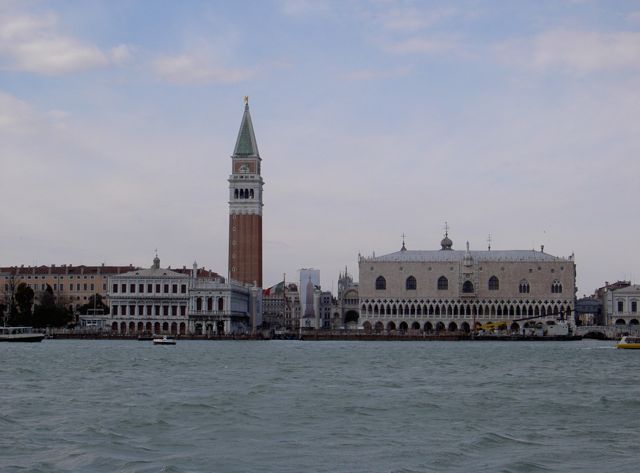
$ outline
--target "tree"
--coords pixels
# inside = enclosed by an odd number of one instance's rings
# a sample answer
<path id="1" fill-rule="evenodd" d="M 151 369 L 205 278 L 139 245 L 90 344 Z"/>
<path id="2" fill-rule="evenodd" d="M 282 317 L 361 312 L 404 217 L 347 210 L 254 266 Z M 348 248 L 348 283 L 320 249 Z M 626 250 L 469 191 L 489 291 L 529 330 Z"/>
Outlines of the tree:
<path id="1" fill-rule="evenodd" d="M 32 320 L 32 309 L 34 301 L 34 292 L 26 283 L 20 283 L 16 288 L 10 313 L 11 315 L 9 322 L 10 325 L 31 325 Z"/>
<path id="2" fill-rule="evenodd" d="M 33 315 L 33 326 L 38 327 L 46 327 L 50 326 L 55 327 L 59 327 L 67 325 L 72 319 L 72 313 L 61 305 L 56 304 L 54 293 L 50 285 L 48 285 L 40 297 L 40 304 L 35 307 Z"/>
<path id="3" fill-rule="evenodd" d="M 87 303 L 79 307 L 78 311 L 81 315 L 94 314 L 109 314 L 109 308 L 104 302 L 102 295 L 97 294 L 90 296 Z"/>

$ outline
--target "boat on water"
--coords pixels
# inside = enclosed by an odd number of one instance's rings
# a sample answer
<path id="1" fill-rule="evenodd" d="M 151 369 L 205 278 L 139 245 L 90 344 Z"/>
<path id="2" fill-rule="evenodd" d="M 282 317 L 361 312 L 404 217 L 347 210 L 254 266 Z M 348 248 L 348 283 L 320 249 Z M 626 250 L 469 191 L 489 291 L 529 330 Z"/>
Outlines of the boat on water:
<path id="1" fill-rule="evenodd" d="M 0 326 L 0 342 L 41 342 L 45 338 L 45 334 L 38 332 L 34 332 L 32 327 L 24 326 L 17 326 L 13 327 L 9 326 Z"/>
<path id="2" fill-rule="evenodd" d="M 158 337 L 153 339 L 153 344 L 156 345 L 173 345 L 177 344 L 175 338 L 171 337 L 164 335 L 166 336 Z"/>
<path id="3" fill-rule="evenodd" d="M 620 349 L 640 349 L 640 337 L 628 336 L 623 336 L 620 341 L 617 343 L 616 347 Z"/>

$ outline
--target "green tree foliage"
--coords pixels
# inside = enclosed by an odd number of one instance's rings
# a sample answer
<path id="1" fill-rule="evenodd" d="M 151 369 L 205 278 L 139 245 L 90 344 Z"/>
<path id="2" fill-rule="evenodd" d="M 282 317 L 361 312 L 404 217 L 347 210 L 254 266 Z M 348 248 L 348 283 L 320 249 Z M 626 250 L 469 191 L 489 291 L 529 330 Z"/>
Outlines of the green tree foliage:
<path id="1" fill-rule="evenodd" d="M 34 292 L 26 283 L 20 283 L 17 287 L 14 294 L 10 317 L 8 321 L 9 325 L 32 325 L 32 311 L 34 300 Z"/>
<path id="2" fill-rule="evenodd" d="M 73 317 L 70 311 L 56 303 L 54 294 L 51 286 L 47 285 L 47 287 L 40 297 L 40 304 L 35 307 L 33 314 L 33 321 L 32 325 L 35 327 L 59 327 L 64 326 L 71 322 Z"/>

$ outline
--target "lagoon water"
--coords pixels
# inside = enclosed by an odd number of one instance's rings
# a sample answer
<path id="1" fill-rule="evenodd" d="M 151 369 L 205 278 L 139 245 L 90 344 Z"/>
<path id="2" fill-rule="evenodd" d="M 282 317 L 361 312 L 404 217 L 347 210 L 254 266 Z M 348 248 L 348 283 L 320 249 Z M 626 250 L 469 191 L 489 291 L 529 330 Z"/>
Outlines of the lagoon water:
<path id="1" fill-rule="evenodd" d="M 571 472 L 636 472 L 640 470 L 640 351 L 616 350 L 613 342 L 433 342 L 181 341 L 175 346 L 153 346 L 151 342 L 123 341 L 46 340 L 38 344 L 0 344 L 0 472 L 336 472 Z"/>

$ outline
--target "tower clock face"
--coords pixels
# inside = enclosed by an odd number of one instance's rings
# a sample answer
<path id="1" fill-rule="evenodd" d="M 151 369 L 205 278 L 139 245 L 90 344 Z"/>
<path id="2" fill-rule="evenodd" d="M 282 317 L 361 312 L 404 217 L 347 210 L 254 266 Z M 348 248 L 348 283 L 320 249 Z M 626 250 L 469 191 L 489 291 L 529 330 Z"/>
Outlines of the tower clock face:
<path id="1" fill-rule="evenodd" d="M 241 164 L 239 167 L 239 172 L 242 173 L 248 173 L 249 171 L 249 166 L 246 164 Z"/>

